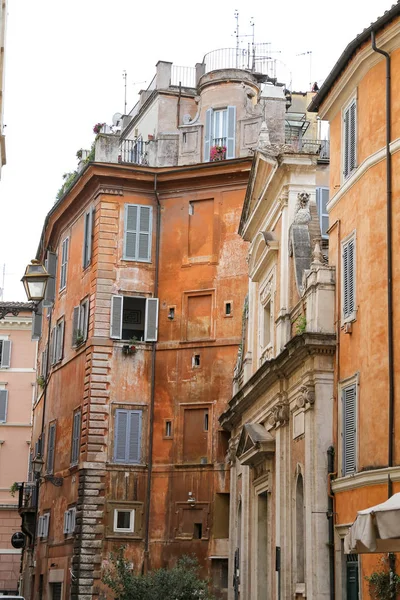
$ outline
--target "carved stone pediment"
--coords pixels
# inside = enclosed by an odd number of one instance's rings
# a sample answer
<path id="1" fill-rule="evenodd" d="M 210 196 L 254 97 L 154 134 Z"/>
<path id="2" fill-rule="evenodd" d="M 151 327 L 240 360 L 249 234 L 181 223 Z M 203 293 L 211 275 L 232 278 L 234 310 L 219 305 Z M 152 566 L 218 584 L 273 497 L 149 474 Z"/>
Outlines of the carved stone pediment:
<path id="1" fill-rule="evenodd" d="M 244 425 L 240 438 L 236 453 L 236 456 L 242 464 L 253 467 L 267 458 L 270 458 L 275 452 L 275 438 L 267 431 L 263 425 L 259 424 L 251 424 L 249 423 Z"/>

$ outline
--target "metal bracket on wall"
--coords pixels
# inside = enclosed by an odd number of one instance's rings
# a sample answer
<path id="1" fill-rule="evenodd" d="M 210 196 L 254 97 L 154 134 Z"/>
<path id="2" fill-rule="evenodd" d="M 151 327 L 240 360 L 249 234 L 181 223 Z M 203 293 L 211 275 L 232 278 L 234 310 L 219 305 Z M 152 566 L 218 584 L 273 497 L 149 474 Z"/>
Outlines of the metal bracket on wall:
<path id="1" fill-rule="evenodd" d="M 57 487 L 61 487 L 63 484 L 63 478 L 61 477 L 55 477 L 51 475 L 45 475 L 44 478 L 45 481 L 48 481 Z"/>

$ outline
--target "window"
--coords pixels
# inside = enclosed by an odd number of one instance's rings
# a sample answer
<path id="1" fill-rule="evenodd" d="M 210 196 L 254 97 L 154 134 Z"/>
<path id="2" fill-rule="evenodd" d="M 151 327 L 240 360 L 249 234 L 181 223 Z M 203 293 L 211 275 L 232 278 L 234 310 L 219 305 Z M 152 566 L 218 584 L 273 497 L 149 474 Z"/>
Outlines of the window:
<path id="1" fill-rule="evenodd" d="M 354 320 L 356 315 L 355 295 L 356 271 L 356 262 L 355 235 L 353 234 L 350 239 L 349 239 L 342 244 L 342 295 L 343 317 L 344 321 Z"/>
<path id="2" fill-rule="evenodd" d="M 61 259 L 60 282 L 60 291 L 65 289 L 67 280 L 67 273 L 68 257 L 69 239 L 67 236 L 62 243 L 61 252 Z"/>
<path id="3" fill-rule="evenodd" d="M 343 452 L 342 471 L 343 476 L 351 474 L 356 472 L 357 444 L 357 404 L 356 383 L 347 386 L 342 389 L 342 412 L 343 416 L 342 427 Z"/>
<path id="4" fill-rule="evenodd" d="M 329 187 L 316 187 L 316 200 L 318 212 L 320 223 L 321 234 L 323 238 L 327 239 L 329 237 L 327 232 L 329 225 L 329 218 L 327 210 L 327 204 L 329 200 Z"/>
<path id="5" fill-rule="evenodd" d="M 56 429 L 56 422 L 54 422 L 49 425 L 49 436 L 47 452 L 46 470 L 48 474 L 52 474 L 54 470 L 55 445 Z"/>
<path id="6" fill-rule="evenodd" d="M 114 509 L 114 532 L 127 532 L 132 533 L 134 532 L 135 518 L 135 510 L 126 510 Z"/>
<path id="7" fill-rule="evenodd" d="M 349 177 L 356 167 L 356 146 L 357 124 L 356 101 L 355 98 L 343 112 L 343 168 L 344 178 Z"/>
<path id="8" fill-rule="evenodd" d="M 7 415 L 8 395 L 8 391 L 5 389 L 0 389 L 0 423 L 5 423 L 7 419 Z"/>
<path id="9" fill-rule="evenodd" d="M 119 463 L 127 463 L 136 464 L 140 463 L 141 457 L 141 437 L 142 411 L 138 410 L 134 410 L 116 409 L 115 414 L 114 445 L 114 462 Z"/>
<path id="10" fill-rule="evenodd" d="M 63 317 L 57 323 L 55 327 L 53 328 L 50 339 L 50 348 L 51 364 L 54 364 L 62 360 L 63 356 L 64 340 L 64 328 L 65 322 Z"/>
<path id="11" fill-rule="evenodd" d="M 41 367 L 41 371 L 40 373 L 45 380 L 47 376 L 47 370 L 48 364 L 47 366 L 48 356 L 48 349 L 47 345 L 45 349 L 42 353 Z"/>
<path id="12" fill-rule="evenodd" d="M 93 228 L 94 212 L 95 212 L 94 208 L 90 208 L 85 214 L 84 221 L 84 231 L 83 254 L 83 268 L 86 268 L 90 264 L 92 255 L 92 250 Z"/>
<path id="13" fill-rule="evenodd" d="M 45 292 L 45 296 L 43 302 L 43 307 L 52 307 L 55 299 L 56 283 L 57 261 L 57 256 L 55 252 L 47 251 L 45 262 L 45 267 L 50 276 L 47 283 Z"/>
<path id="14" fill-rule="evenodd" d="M 144 298 L 121 296 L 112 296 L 111 303 L 111 318 L 110 337 L 114 339 L 123 339 L 128 340 L 134 338 L 140 341 L 157 341 L 158 325 L 158 298 Z"/>
<path id="15" fill-rule="evenodd" d="M 235 158 L 235 141 L 236 119 L 236 106 L 228 106 L 227 108 L 215 110 L 210 108 L 206 112 L 205 134 L 204 147 L 204 162 L 210 162 L 210 151 L 213 146 L 226 146 L 226 152 L 225 159 Z"/>
<path id="16" fill-rule="evenodd" d="M 123 256 L 124 260 L 132 260 L 144 262 L 151 262 L 151 250 L 152 212 L 152 207 L 140 205 L 126 204 L 125 209 L 124 249 Z"/>
<path id="17" fill-rule="evenodd" d="M 53 582 L 49 584 L 50 590 L 50 599 L 53 600 L 62 600 L 62 585 L 64 585 L 60 582 Z"/>
<path id="18" fill-rule="evenodd" d="M 165 430 L 164 437 L 167 438 L 172 438 L 172 421 L 168 420 L 166 421 L 165 422 Z"/>
<path id="19" fill-rule="evenodd" d="M 47 513 L 39 517 L 38 522 L 38 537 L 41 538 L 46 538 L 48 537 L 49 527 L 50 513 Z"/>
<path id="20" fill-rule="evenodd" d="M 76 521 L 76 509 L 77 508 L 74 507 L 70 508 L 64 512 L 64 526 L 63 530 L 64 534 L 70 534 L 74 533 L 75 529 Z"/>
<path id="21" fill-rule="evenodd" d="M 80 445 L 81 425 L 81 410 L 78 410 L 74 412 L 73 419 L 72 440 L 71 449 L 71 464 L 72 466 L 77 464 L 79 460 Z"/>
<path id="22" fill-rule="evenodd" d="M 88 329 L 89 315 L 89 299 L 84 299 L 79 306 L 75 307 L 74 306 L 73 317 L 72 346 L 78 346 L 87 340 Z"/>
<path id="23" fill-rule="evenodd" d="M 32 312 L 32 316 L 31 337 L 32 341 L 36 341 L 40 339 L 42 330 L 43 301 L 38 303 L 37 307 L 36 312 Z"/>
<path id="24" fill-rule="evenodd" d="M 263 342 L 262 347 L 264 348 L 271 343 L 271 301 L 267 301 L 263 308 Z"/>
<path id="25" fill-rule="evenodd" d="M 228 301 L 230 302 L 225 302 L 225 316 L 227 317 L 232 316 L 232 302 Z"/>
<path id="26" fill-rule="evenodd" d="M 11 359 L 11 346 L 12 342 L 9 340 L 4 339 L 0 339 L 0 367 L 3 368 L 8 368 L 10 367 Z"/>
<path id="27" fill-rule="evenodd" d="M 200 356 L 201 355 L 197 354 L 192 357 L 192 367 L 199 367 L 200 365 Z"/>

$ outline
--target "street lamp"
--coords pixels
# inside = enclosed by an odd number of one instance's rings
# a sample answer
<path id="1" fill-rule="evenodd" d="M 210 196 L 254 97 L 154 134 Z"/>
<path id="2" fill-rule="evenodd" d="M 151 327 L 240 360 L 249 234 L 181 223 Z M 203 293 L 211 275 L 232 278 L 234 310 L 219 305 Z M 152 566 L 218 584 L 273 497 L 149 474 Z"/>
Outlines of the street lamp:
<path id="1" fill-rule="evenodd" d="M 32 461 L 32 465 L 34 474 L 36 480 L 39 480 L 41 475 L 44 463 L 44 461 L 41 455 L 39 453 Z"/>
<path id="2" fill-rule="evenodd" d="M 26 268 L 25 273 L 22 280 L 28 300 L 36 302 L 41 302 L 44 298 L 48 280 L 50 276 L 46 269 L 39 261 L 33 259 Z"/>

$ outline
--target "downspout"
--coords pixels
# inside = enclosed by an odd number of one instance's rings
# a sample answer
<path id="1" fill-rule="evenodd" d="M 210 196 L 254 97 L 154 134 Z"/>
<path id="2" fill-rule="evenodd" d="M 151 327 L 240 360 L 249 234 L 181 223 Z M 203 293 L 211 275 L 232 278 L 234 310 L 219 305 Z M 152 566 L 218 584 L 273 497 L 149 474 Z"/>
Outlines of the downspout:
<path id="1" fill-rule="evenodd" d="M 394 460 L 394 439 L 395 435 L 394 426 L 394 351 L 393 328 L 393 283 L 392 250 L 392 164 L 390 148 L 391 134 L 391 74 L 390 55 L 376 46 L 375 32 L 371 31 L 371 38 L 372 50 L 384 56 L 386 61 L 386 185 L 387 207 L 387 270 L 388 288 L 387 292 L 388 308 L 388 348 L 389 392 L 388 431 L 388 468 L 392 467 Z M 392 497 L 393 491 L 392 481 L 389 473 L 388 480 L 388 497 Z"/>
<path id="2" fill-rule="evenodd" d="M 331 488 L 331 481 L 334 474 L 334 454 L 335 454 L 333 446 L 330 446 L 327 451 L 328 467 L 328 508 L 327 512 L 328 524 L 328 539 L 329 561 L 329 578 L 330 600 L 335 600 L 335 582 L 334 559 L 334 499 Z"/>
<path id="3" fill-rule="evenodd" d="M 150 393 L 149 428 L 148 461 L 148 469 L 146 495 L 145 541 L 143 571 L 145 574 L 149 569 L 149 547 L 150 525 L 150 510 L 152 481 L 153 459 L 154 416 L 155 394 L 155 378 L 156 356 L 156 342 L 152 342 Z M 157 173 L 154 176 L 154 193 L 157 204 L 156 242 L 155 267 L 154 292 L 154 298 L 158 298 L 159 273 L 160 237 L 161 221 L 161 209 L 157 187 Z"/>

